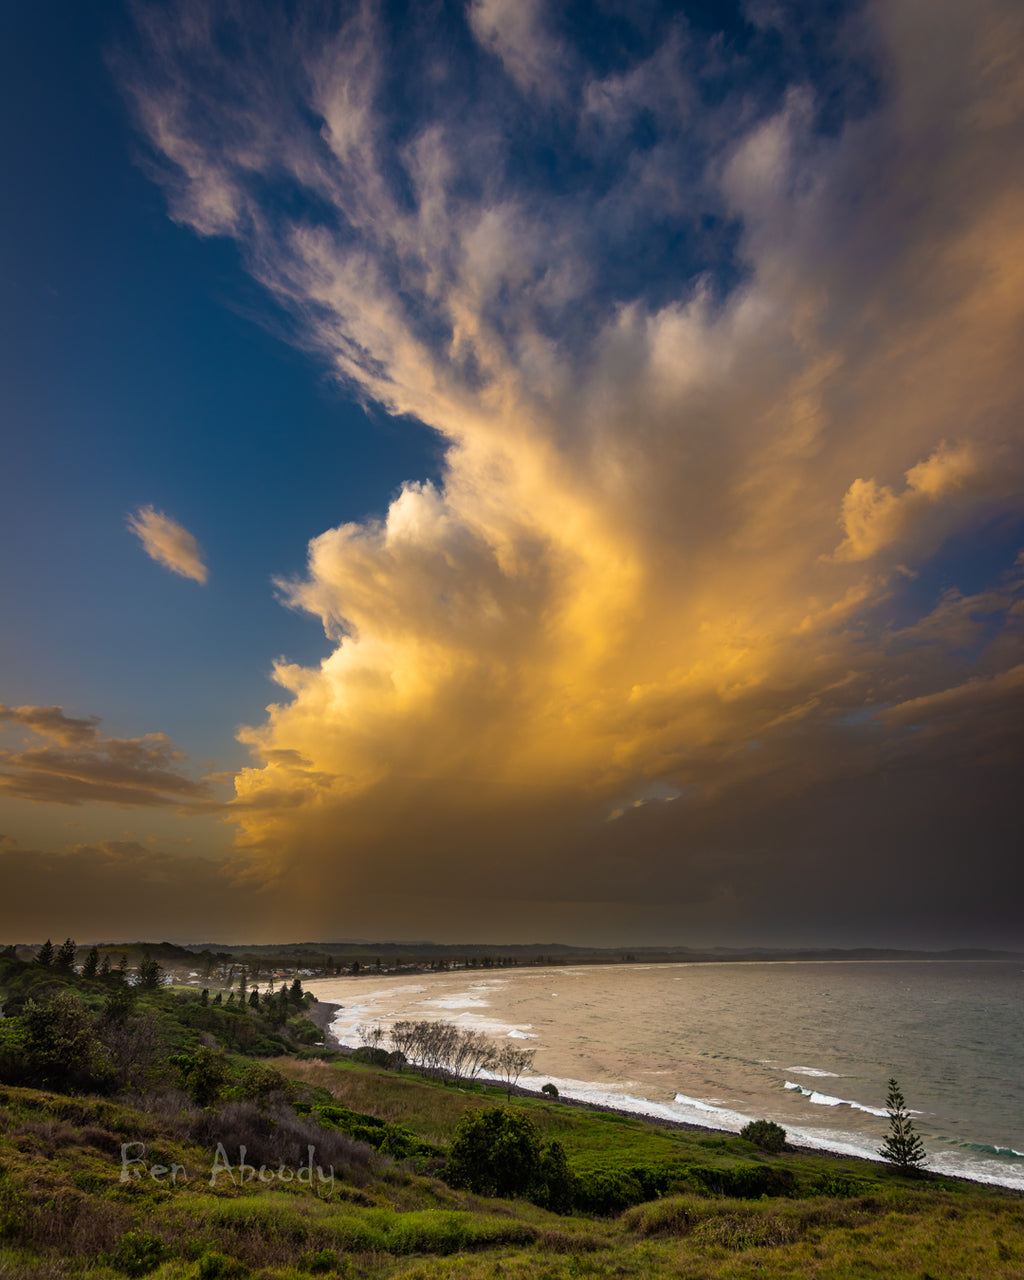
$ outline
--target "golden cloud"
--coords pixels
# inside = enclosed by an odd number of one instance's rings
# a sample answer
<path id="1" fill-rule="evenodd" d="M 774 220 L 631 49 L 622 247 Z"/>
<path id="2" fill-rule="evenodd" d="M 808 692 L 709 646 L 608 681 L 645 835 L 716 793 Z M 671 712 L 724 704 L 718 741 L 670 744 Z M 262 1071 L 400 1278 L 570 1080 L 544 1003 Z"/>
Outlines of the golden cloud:
<path id="1" fill-rule="evenodd" d="M 941 547 L 1000 513 L 1021 511 L 1020 301 L 1024 294 L 1024 200 L 1018 156 L 1024 134 L 1011 61 L 991 53 L 1021 38 L 1019 13 L 999 0 L 971 9 L 898 0 L 869 8 L 863 21 L 885 92 L 834 136 L 816 128 L 813 96 L 798 86 L 753 124 L 739 99 L 685 120 L 665 111 L 660 147 L 608 152 L 615 180 L 577 200 L 516 187 L 495 122 L 432 103 L 415 133 L 393 150 L 380 111 L 385 34 L 368 10 L 300 56 L 312 132 L 258 64 L 216 63 L 218 74 L 195 77 L 172 22 L 148 27 L 149 60 L 132 91 L 153 145 L 165 156 L 174 214 L 200 231 L 235 235 L 259 278 L 304 321 L 308 339 L 364 397 L 433 426 L 448 444 L 441 484 L 408 482 L 382 519 L 339 525 L 311 541 L 306 577 L 280 585 L 289 604 L 318 616 L 336 648 L 316 669 L 280 661 L 274 675 L 288 697 L 242 735 L 255 760 L 237 779 L 237 820 L 259 876 L 310 878 L 368 905 L 385 866 L 413 903 L 493 898 L 494 865 L 513 866 L 541 887 L 531 900 L 616 903 L 631 883 L 652 908 L 668 895 L 696 913 L 765 891 L 771 858 L 759 863 L 756 819 L 771 826 L 771 804 L 799 826 L 798 795 L 816 812 L 821 796 L 862 785 L 885 822 L 874 775 L 883 756 L 901 770 L 915 751 L 900 716 L 939 707 L 952 689 L 1003 688 L 1022 659 L 1015 589 L 999 587 L 970 670 L 929 600 L 915 621 L 896 626 L 882 611 Z M 617 294 L 598 244 L 663 218 L 687 219 L 701 201 L 740 228 L 740 282 L 723 297 L 700 275 Z M 698 67 L 658 56 L 605 82 L 570 59 L 564 89 L 544 100 L 572 136 L 615 144 L 654 102 L 686 101 Z M 472 8 L 472 31 L 531 97 L 552 49 L 534 13 L 482 2 Z M 255 174 L 283 174 L 333 208 L 345 235 L 313 222 L 260 219 Z M 222 134 L 211 127 L 226 96 L 249 105 Z M 692 193 L 679 189 L 694 155 L 705 157 Z"/>
<path id="2" fill-rule="evenodd" d="M 142 507 L 128 518 L 128 527 L 139 539 L 146 554 L 176 574 L 203 584 L 207 581 L 208 573 L 200 546 L 192 534 L 171 518 L 148 505 Z"/>

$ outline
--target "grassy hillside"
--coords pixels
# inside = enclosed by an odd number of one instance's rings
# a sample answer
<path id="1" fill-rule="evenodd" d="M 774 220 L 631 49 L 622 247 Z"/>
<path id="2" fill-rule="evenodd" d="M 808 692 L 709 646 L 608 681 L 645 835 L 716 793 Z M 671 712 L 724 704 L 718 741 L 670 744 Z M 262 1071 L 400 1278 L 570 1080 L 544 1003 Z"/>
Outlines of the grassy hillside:
<path id="1" fill-rule="evenodd" d="M 510 1110 L 531 1121 L 541 1142 L 563 1148 L 573 1195 L 573 1211 L 557 1215 L 527 1200 L 490 1198 L 446 1185 L 446 1159 L 461 1122 L 506 1103 L 498 1088 L 447 1086 L 410 1071 L 387 1071 L 299 1047 L 273 1008 L 213 1009 L 194 992 L 138 991 L 126 1012 L 123 998 L 78 978 L 7 969 L 1 976 L 17 1013 L 0 1021 L 0 1276 L 7 1280 L 141 1276 L 172 1280 L 248 1277 L 294 1280 L 311 1276 L 385 1278 L 637 1277 L 750 1278 L 800 1277 L 1024 1280 L 1024 1196 L 941 1178 L 902 1178 L 886 1166 L 802 1150 L 768 1155 L 738 1137 L 675 1128 L 535 1097 L 516 1097 Z M 86 1011 L 76 1024 L 90 1052 L 95 1088 L 40 1086 L 30 1072 L 54 1069 L 30 1033 L 46 1001 L 71 997 Z M 121 1037 L 155 1036 L 161 1048 L 126 1083 L 103 1056 L 120 1043 L 109 1023 L 111 995 Z M 274 1056 L 238 1053 L 239 1025 L 253 1024 L 245 1048 L 268 1036 Z"/>

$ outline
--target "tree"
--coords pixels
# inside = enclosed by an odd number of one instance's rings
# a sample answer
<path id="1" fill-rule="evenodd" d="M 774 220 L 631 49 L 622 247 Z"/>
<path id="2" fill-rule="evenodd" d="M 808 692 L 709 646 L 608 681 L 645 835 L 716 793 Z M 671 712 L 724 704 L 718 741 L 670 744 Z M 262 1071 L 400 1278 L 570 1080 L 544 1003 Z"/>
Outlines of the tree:
<path id="1" fill-rule="evenodd" d="M 505 1084 L 508 1098 L 510 1102 L 512 1090 L 517 1084 L 521 1074 L 531 1066 L 535 1055 L 536 1051 L 518 1048 L 514 1043 L 505 1043 L 497 1054 L 496 1064 L 499 1077 Z"/>
<path id="2" fill-rule="evenodd" d="M 477 1194 L 510 1197 L 525 1195 L 535 1186 L 540 1172 L 541 1146 L 537 1128 L 526 1115 L 507 1107 L 497 1107 L 470 1113 L 460 1122 L 451 1145 L 444 1177 L 452 1187 L 467 1189 Z"/>
<path id="3" fill-rule="evenodd" d="M 164 970 L 158 961 L 146 955 L 139 964 L 137 974 L 137 985 L 144 990 L 156 990 L 163 984 Z"/>
<path id="4" fill-rule="evenodd" d="M 61 946 L 56 956 L 56 963 L 57 967 L 69 972 L 73 970 L 75 961 L 77 948 L 74 940 L 68 937 Z"/>
<path id="5" fill-rule="evenodd" d="M 96 978 L 99 968 L 99 954 L 97 946 L 93 945 L 88 952 L 82 968 L 82 976 L 89 979 Z"/>
<path id="6" fill-rule="evenodd" d="M 777 1153 L 784 1151 L 787 1136 L 784 1128 L 774 1122 L 762 1119 L 750 1122 L 741 1129 L 740 1136 L 766 1152 Z"/>
<path id="7" fill-rule="evenodd" d="M 203 1107 L 210 1106 L 219 1098 L 220 1092 L 228 1077 L 227 1063 L 223 1052 L 204 1046 L 198 1046 L 189 1052 L 171 1056 L 167 1061 L 178 1070 L 185 1090 L 196 1104 Z"/>
<path id="8" fill-rule="evenodd" d="M 48 938 L 39 951 L 36 958 L 36 962 L 43 967 L 51 967 L 54 961 L 55 951 L 52 941 Z"/>
<path id="9" fill-rule="evenodd" d="M 895 1078 L 889 1078 L 887 1104 L 890 1132 L 879 1150 L 881 1157 L 905 1174 L 914 1174 L 920 1171 L 926 1157 L 922 1141 L 915 1131 L 906 1108 L 904 1097 Z"/>
<path id="10" fill-rule="evenodd" d="M 98 976 L 102 979 L 108 978 L 111 970 L 109 955 L 104 954 L 101 961 Z"/>
<path id="11" fill-rule="evenodd" d="M 29 1071 L 38 1084 L 56 1089 L 95 1086 L 109 1074 L 109 1065 L 95 1034 L 93 1019 L 77 996 L 66 990 L 40 1004 L 30 999 L 22 1010 L 21 1019 L 25 1035 L 25 1055 Z"/>

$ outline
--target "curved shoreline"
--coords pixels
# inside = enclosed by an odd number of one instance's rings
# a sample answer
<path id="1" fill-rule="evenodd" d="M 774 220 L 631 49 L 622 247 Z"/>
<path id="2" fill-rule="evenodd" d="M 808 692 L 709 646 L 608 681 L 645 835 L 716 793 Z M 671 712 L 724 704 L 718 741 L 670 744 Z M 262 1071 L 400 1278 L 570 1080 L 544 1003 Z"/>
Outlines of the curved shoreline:
<path id="1" fill-rule="evenodd" d="M 560 1090 L 558 1104 L 642 1121 L 655 1127 L 688 1132 L 706 1137 L 738 1136 L 733 1130 L 705 1125 L 662 1115 L 657 1112 L 634 1108 L 617 1107 L 608 1102 L 576 1097 Z M 338 1011 L 346 1007 L 339 1002 L 322 1000 L 308 1010 L 308 1015 L 323 1032 L 326 1048 L 347 1056 L 353 1052 L 353 1047 L 340 1041 L 332 1029 Z M 857 1160 L 881 1169 L 887 1167 L 884 1162 L 856 1152 L 842 1151 L 819 1145 L 787 1141 L 787 1148 L 793 1151 L 817 1155 L 836 1160 Z M 998 1187 L 1002 1191 L 1024 1197 L 1024 1189 L 998 1181 L 931 1169 L 924 1169 L 924 1180 L 939 1178 L 974 1186 Z M 536 1089 L 517 1084 L 510 1091 L 515 1096 L 529 1098 L 544 1098 L 539 1083 Z M 502 1092 L 506 1092 L 505 1085 L 489 1079 L 480 1082 L 499 1085 Z M 647 1099 L 636 1099 L 638 1103 L 647 1102 L 652 1108 L 660 1105 Z"/>

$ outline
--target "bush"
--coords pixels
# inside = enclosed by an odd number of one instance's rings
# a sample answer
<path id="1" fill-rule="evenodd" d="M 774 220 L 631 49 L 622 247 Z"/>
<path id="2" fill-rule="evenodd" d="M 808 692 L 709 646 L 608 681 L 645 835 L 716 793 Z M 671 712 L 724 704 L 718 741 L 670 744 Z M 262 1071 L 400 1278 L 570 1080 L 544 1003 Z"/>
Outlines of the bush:
<path id="1" fill-rule="evenodd" d="M 164 1259 L 169 1251 L 163 1240 L 158 1237 L 144 1232 L 130 1231 L 123 1235 L 107 1259 L 110 1265 L 115 1269 L 130 1277 L 141 1277 L 154 1270 Z"/>
<path id="2" fill-rule="evenodd" d="M 454 1188 L 464 1188 L 480 1194 L 507 1197 L 526 1196 L 536 1187 L 540 1170 L 541 1147 L 537 1128 L 528 1117 L 506 1106 L 487 1109 L 467 1114 L 458 1125 L 444 1173 L 445 1180 Z"/>
<path id="3" fill-rule="evenodd" d="M 789 1170 L 758 1165 L 748 1165 L 730 1169 L 718 1169 L 701 1165 L 690 1165 L 686 1171 L 688 1179 L 699 1189 L 708 1193 L 743 1199 L 755 1199 L 765 1196 L 783 1196 L 791 1194 L 795 1185 L 794 1176 Z"/>
<path id="4" fill-rule="evenodd" d="M 540 1154 L 537 1185 L 531 1197 L 535 1203 L 555 1213 L 564 1214 L 571 1212 L 576 1199 L 576 1180 L 569 1166 L 565 1152 L 560 1142 L 552 1141 L 544 1146 Z"/>
<path id="5" fill-rule="evenodd" d="M 631 1173 L 601 1170 L 578 1174 L 575 1181 L 574 1205 L 582 1211 L 596 1215 L 611 1216 L 643 1201 L 646 1197 L 641 1184 Z"/>
<path id="6" fill-rule="evenodd" d="M 541 1092 L 548 1095 L 554 1099 L 558 1099 L 560 1096 L 557 1087 L 552 1083 L 549 1082 L 542 1086 Z"/>
<path id="7" fill-rule="evenodd" d="M 784 1150 L 787 1136 L 785 1129 L 776 1123 L 762 1119 L 747 1124 L 740 1132 L 740 1137 L 748 1141 L 762 1150 L 772 1153 L 778 1153 Z"/>
<path id="8" fill-rule="evenodd" d="M 198 1280 L 241 1280 L 251 1274 L 249 1268 L 243 1263 L 236 1259 L 217 1252 L 211 1252 L 204 1255 L 200 1260 L 196 1274 Z"/>

